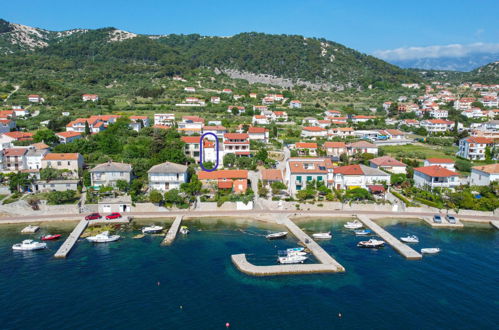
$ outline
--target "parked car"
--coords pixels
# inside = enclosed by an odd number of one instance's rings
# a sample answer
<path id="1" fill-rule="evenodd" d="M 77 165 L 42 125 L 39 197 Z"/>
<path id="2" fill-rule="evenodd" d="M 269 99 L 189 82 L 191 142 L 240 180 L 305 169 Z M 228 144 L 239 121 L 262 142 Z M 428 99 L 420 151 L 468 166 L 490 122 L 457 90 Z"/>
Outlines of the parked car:
<path id="1" fill-rule="evenodd" d="M 90 214 L 86 216 L 85 215 L 85 220 L 93 220 L 100 219 L 103 217 L 98 213 L 93 213 L 91 214 Z"/>
<path id="2" fill-rule="evenodd" d="M 442 219 L 440 215 L 434 215 L 433 218 L 433 222 L 436 223 L 442 223 Z"/>
<path id="3" fill-rule="evenodd" d="M 447 215 L 446 218 L 447 221 L 451 224 L 456 224 L 457 222 L 457 218 L 451 215 Z"/>
<path id="4" fill-rule="evenodd" d="M 120 213 L 116 212 L 112 213 L 106 216 L 105 218 L 108 220 L 113 219 L 117 219 L 122 217 Z"/>

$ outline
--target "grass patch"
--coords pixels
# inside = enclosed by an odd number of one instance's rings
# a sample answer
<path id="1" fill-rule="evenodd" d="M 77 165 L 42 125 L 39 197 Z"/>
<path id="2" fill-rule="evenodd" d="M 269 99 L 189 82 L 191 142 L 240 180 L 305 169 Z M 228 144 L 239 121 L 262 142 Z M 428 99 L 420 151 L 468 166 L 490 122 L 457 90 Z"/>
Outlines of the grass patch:
<path id="1" fill-rule="evenodd" d="M 456 161 L 457 157 L 455 155 L 458 149 L 456 146 L 446 147 L 435 146 L 415 144 L 408 144 L 410 145 L 388 146 L 383 146 L 379 148 L 387 155 L 394 156 L 404 158 L 416 158 L 420 159 L 435 158 L 450 158 Z"/>

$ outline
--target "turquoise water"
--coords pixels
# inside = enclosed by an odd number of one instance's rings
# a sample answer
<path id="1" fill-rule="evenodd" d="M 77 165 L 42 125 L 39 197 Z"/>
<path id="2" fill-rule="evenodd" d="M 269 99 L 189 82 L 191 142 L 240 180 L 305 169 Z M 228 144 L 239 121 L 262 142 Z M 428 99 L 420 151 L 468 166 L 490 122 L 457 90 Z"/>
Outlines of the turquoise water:
<path id="1" fill-rule="evenodd" d="M 388 329 L 496 329 L 499 322 L 499 233 L 491 229 L 435 230 L 422 225 L 403 223 L 388 224 L 386 228 L 397 236 L 409 233 L 418 235 L 422 243 L 415 247 L 440 247 L 443 251 L 438 255 L 426 257 L 421 261 L 407 261 L 389 246 L 377 251 L 360 249 L 355 246 L 360 239 L 340 227 L 343 223 L 317 221 L 299 225 L 313 231 L 333 229 L 333 240 L 321 243 L 348 271 L 342 274 L 332 274 L 255 278 L 239 273 L 232 265 L 229 255 L 243 252 L 248 254 L 248 259 L 256 264 L 274 264 L 277 249 L 296 246 L 295 239 L 268 242 L 261 236 L 267 231 L 253 223 L 238 226 L 219 223 L 213 225 L 191 224 L 192 233 L 186 237 L 180 237 L 169 247 L 160 246 L 161 237 L 132 238 L 137 232 L 123 232 L 124 239 L 113 244 L 94 245 L 81 240 L 66 261 L 54 259 L 53 254 L 62 241 L 49 243 L 50 250 L 34 252 L 12 252 L 10 246 L 28 236 L 19 234 L 20 226 L 0 227 L 0 317 L 2 329 L 49 328 L 76 329 L 105 328 L 224 329 L 227 321 L 233 329 L 348 329 L 353 328 Z"/>

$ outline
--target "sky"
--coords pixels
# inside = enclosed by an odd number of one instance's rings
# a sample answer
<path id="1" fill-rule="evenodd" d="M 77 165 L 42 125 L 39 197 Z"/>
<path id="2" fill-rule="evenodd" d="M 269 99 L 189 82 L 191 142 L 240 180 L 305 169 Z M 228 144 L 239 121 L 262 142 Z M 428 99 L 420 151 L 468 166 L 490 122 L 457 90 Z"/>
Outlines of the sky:
<path id="1" fill-rule="evenodd" d="M 425 56 L 437 57 L 442 55 L 455 56 L 472 51 L 499 52 L 499 20 L 496 15 L 499 10 L 499 0 L 420 0 L 416 1 L 394 0 L 306 0 L 296 1 L 252 0 L 201 1 L 189 0 L 174 1 L 166 0 L 84 0 L 20 0 L 2 2 L 0 17 L 11 22 L 57 31 L 75 28 L 86 28 L 113 27 L 140 34 L 198 33 L 204 35 L 228 36 L 243 32 L 261 32 L 277 34 L 297 34 L 309 37 L 322 37 L 345 45 L 351 48 L 387 59 L 404 59 Z"/>

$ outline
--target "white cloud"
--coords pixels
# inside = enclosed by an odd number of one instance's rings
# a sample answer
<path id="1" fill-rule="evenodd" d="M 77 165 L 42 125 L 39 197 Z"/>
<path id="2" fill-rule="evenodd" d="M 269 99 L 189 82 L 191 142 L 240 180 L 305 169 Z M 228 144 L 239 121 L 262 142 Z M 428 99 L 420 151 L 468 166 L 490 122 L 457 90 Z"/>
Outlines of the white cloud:
<path id="1" fill-rule="evenodd" d="M 462 57 L 474 53 L 499 53 L 499 43 L 475 43 L 466 45 L 460 44 L 442 45 L 438 45 L 422 47 L 408 47 L 389 50 L 380 50 L 373 52 L 373 55 L 384 60 L 407 60 L 423 58 L 457 57 Z"/>

